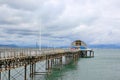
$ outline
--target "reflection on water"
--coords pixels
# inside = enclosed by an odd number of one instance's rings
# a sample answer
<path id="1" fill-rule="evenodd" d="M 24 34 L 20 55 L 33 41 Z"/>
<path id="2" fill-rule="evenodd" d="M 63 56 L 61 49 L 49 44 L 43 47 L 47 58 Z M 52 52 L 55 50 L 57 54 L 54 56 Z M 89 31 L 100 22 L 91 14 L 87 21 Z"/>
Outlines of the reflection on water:
<path id="1" fill-rule="evenodd" d="M 57 68 L 57 67 L 52 69 L 52 70 L 51 74 L 47 75 L 44 75 L 44 79 L 42 75 L 41 78 L 38 74 L 35 79 L 36 80 L 42 80 L 40 79 L 45 80 L 63 80 L 64 75 L 65 77 L 64 73 L 74 70 L 76 70 L 77 60 L 75 63 L 74 61 L 72 62 L 67 65 L 62 65 L 62 67 L 61 68 Z"/>
<path id="2" fill-rule="evenodd" d="M 77 64 L 72 63 L 68 65 L 64 66 L 63 67 L 61 71 L 62 72 L 56 71 L 55 71 L 45 80 L 120 80 L 120 75 L 119 77 L 120 71 L 120 49 L 95 49 L 95 57 L 93 58 L 83 58 L 79 59 Z M 37 79 L 40 80 L 42 79 Z"/>
<path id="3" fill-rule="evenodd" d="M 76 66 L 74 62 L 69 63 L 71 64 L 65 65 L 59 70 L 53 70 L 53 73 L 49 76 L 48 76 L 47 80 L 58 80 L 56 79 L 62 80 L 62 76 L 63 77 L 65 72 L 68 72 L 76 69 Z"/>

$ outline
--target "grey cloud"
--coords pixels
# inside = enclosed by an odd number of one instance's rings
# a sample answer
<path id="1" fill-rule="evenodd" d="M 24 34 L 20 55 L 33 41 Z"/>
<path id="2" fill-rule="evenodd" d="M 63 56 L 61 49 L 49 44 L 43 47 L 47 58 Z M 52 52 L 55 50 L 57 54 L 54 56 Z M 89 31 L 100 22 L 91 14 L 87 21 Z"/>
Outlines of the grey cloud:
<path id="1" fill-rule="evenodd" d="M 0 1 L 1 4 L 3 4 L 7 5 L 12 8 L 17 9 L 26 10 L 31 11 L 35 11 L 33 10 L 37 9 L 38 5 L 42 5 L 43 4 L 43 0 L 40 0 L 38 3 L 38 0 L 13 0 L 15 1 L 9 0 L 2 0 L 4 1 Z"/>
<path id="2" fill-rule="evenodd" d="M 7 29 L 4 31 L 10 35 L 15 34 L 16 34 L 24 36 L 35 35 L 39 35 L 38 31 L 26 30 L 14 29 Z"/>
<path id="3" fill-rule="evenodd" d="M 80 39 L 88 43 L 89 44 L 96 44 L 105 43 L 109 44 L 114 42 L 114 44 L 116 44 L 120 43 L 119 35 L 120 33 L 120 23 L 120 18 L 119 13 L 120 15 L 119 6 L 119 1 L 117 0 L 112 0 L 108 1 L 102 0 L 98 1 L 94 0 L 84 0 L 86 1 L 80 0 L 39 0 L 41 1 L 35 0 L 17 0 L 13 1 L 9 0 L 1 0 L 0 3 L 0 13 L 1 17 L 0 19 L 1 35 L 0 33 L 1 38 L 0 42 L 7 41 L 6 39 L 10 37 L 7 36 L 9 33 L 11 37 L 8 42 L 13 40 L 13 43 L 15 39 L 15 41 L 19 41 L 19 43 L 24 42 L 22 41 L 34 44 L 37 38 L 39 38 L 35 36 L 39 36 L 40 26 L 41 28 L 42 44 L 48 44 L 49 41 L 52 45 L 52 41 L 56 43 L 53 45 L 61 45 L 60 42 L 64 42 L 65 45 L 67 45 L 71 42 L 76 39 Z"/>
<path id="4" fill-rule="evenodd" d="M 32 22 L 33 19 L 29 18 L 32 16 L 32 13 L 30 12 L 18 10 L 16 10 L 12 8 L 11 8 L 8 6 L 2 5 L 4 6 L 0 6 L 0 14 L 1 16 L 0 21 L 0 25 L 15 25 L 23 23 L 28 23 Z"/>
<path id="5" fill-rule="evenodd" d="M 0 20 L 0 25 L 9 25 L 16 24 L 16 22 L 11 22 L 3 20 Z"/>

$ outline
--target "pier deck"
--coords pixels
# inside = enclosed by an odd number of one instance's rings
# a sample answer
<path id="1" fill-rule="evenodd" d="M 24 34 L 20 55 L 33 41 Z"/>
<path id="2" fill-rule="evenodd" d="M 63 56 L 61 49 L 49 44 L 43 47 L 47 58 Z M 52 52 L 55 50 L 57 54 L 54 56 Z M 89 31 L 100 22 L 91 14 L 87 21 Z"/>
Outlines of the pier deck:
<path id="1" fill-rule="evenodd" d="M 82 50 L 77 49 L 71 50 L 73 49 L 37 49 L 33 48 L 35 49 L 30 48 L 32 49 L 28 48 L 30 49 L 14 48 L 0 48 L 0 80 L 2 80 L 1 75 L 2 72 L 7 71 L 8 71 L 8 79 L 10 80 L 10 72 L 13 68 L 14 69 L 24 66 L 25 71 L 24 74 L 24 80 L 27 80 L 27 74 L 26 76 L 27 71 L 26 70 L 28 65 L 30 65 L 30 75 L 33 75 L 31 76 L 35 75 L 35 71 L 33 69 L 35 68 L 34 65 L 35 64 L 38 62 L 42 61 L 46 61 L 46 69 L 48 73 L 49 73 L 53 66 L 57 64 L 63 65 L 62 64 L 62 59 L 63 55 L 67 60 L 67 58 L 71 59 L 76 60 L 81 57 L 94 57 L 94 51 L 90 49 L 83 49 L 85 50 L 81 49 Z M 59 62 L 55 64 L 56 59 L 60 61 Z"/>

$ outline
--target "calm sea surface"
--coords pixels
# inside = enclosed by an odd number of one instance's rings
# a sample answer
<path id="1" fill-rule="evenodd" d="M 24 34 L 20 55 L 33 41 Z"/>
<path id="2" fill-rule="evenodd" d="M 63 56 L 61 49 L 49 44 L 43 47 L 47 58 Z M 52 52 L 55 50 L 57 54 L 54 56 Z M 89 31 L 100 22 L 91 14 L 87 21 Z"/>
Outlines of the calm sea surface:
<path id="1" fill-rule="evenodd" d="M 63 66 L 61 70 L 53 70 L 52 74 L 48 75 L 50 76 L 40 75 L 36 75 L 34 79 L 33 80 L 120 80 L 120 49 L 94 49 L 95 53 L 95 57 L 93 58 L 80 58 L 78 61 L 65 66 L 65 65 Z M 11 80 L 25 80 L 23 79 L 24 77 L 24 69 L 20 68 L 17 70 L 18 69 L 11 71 Z M 44 72 L 45 70 L 45 62 L 40 62 L 42 63 L 37 63 L 37 71 L 40 72 Z M 3 77 L 2 80 L 9 80 L 5 78 L 7 76 L 7 72 L 4 72 L 2 76 Z M 28 74 L 27 76 L 29 76 L 29 65 L 28 68 Z M 27 80 L 32 80 L 29 77 L 26 77 L 29 79 Z M 15 79 L 16 78 L 18 79 Z"/>
<path id="2" fill-rule="evenodd" d="M 56 72 L 54 73 L 50 76 L 48 77 L 50 78 L 46 80 L 120 80 L 120 49 L 95 49 L 95 57 L 93 58 L 83 58 L 79 59 L 79 60 L 76 64 L 74 63 L 69 64 L 71 65 L 65 66 L 64 66 L 60 73 L 58 72 L 57 74 Z M 39 80 L 41 79 L 36 79 Z"/>

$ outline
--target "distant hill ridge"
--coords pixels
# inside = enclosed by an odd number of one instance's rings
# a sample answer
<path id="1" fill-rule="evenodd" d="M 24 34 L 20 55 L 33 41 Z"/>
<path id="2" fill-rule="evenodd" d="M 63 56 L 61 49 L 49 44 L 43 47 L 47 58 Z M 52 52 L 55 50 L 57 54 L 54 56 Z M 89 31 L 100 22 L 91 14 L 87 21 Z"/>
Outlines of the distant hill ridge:
<path id="1" fill-rule="evenodd" d="M 0 44 L 0 47 L 11 47 L 14 48 L 19 46 L 12 44 L 4 45 L 6 44 L 4 44 Z"/>
<path id="2" fill-rule="evenodd" d="M 100 44 L 96 45 L 89 45 L 90 48 L 120 48 L 120 45 L 110 44 Z"/>
<path id="3" fill-rule="evenodd" d="M 100 44 L 96 45 L 88 45 L 89 48 L 120 48 L 120 45 L 108 44 Z M 36 48 L 36 45 L 25 45 L 27 46 L 19 45 L 20 46 L 13 44 L 0 44 L 0 47 L 4 47 L 17 48 Z M 70 46 L 58 46 L 55 48 L 70 48 Z M 52 45 L 51 47 L 46 45 L 43 45 L 40 47 L 45 48 L 52 48 Z M 37 48 L 39 47 L 38 45 Z"/>

